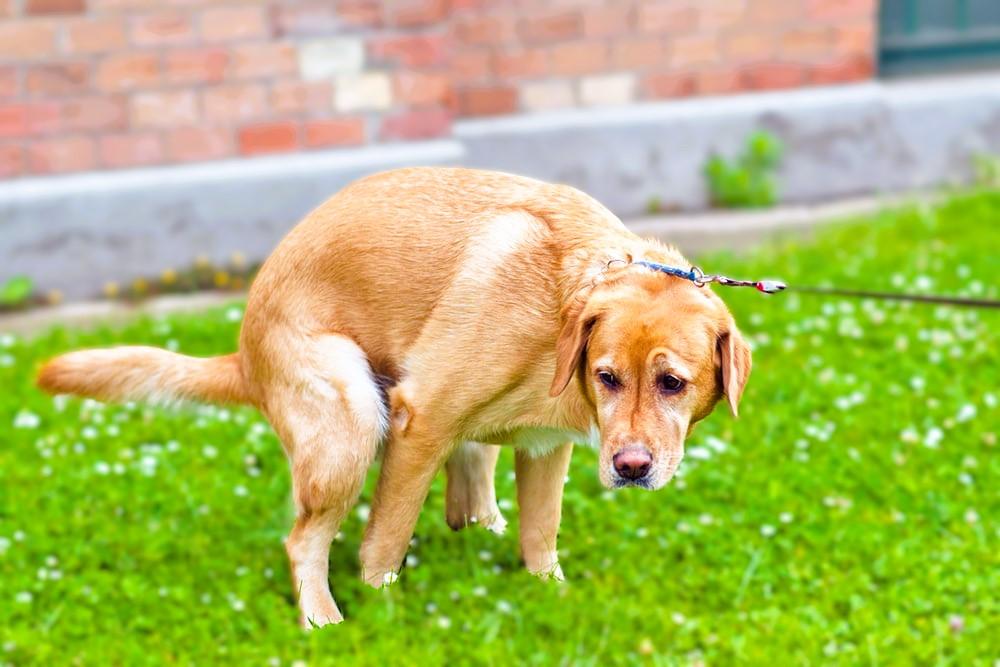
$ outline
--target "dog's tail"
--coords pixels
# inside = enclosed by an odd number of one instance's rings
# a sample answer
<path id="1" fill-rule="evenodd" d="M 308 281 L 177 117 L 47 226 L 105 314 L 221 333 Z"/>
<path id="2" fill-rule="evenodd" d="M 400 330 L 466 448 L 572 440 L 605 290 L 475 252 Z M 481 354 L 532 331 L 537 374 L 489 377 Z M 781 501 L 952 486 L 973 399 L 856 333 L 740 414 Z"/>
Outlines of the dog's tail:
<path id="1" fill-rule="evenodd" d="M 134 400 L 161 402 L 189 400 L 224 403 L 249 403 L 250 399 L 240 366 L 238 354 L 207 358 L 195 358 L 156 348 L 139 346 L 127 346 L 113 348 L 76 351 L 56 357 L 44 365 L 38 375 L 37 383 L 40 388 L 52 394 L 69 394 L 111 402 Z"/>

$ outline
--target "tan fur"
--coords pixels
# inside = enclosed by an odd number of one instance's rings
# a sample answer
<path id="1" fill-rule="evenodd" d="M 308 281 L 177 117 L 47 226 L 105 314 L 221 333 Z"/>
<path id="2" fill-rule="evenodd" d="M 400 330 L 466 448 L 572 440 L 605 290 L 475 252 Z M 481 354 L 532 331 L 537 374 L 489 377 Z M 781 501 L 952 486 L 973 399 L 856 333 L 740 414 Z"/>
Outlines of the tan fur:
<path id="1" fill-rule="evenodd" d="M 329 542 L 357 495 L 381 443 L 383 464 L 361 550 L 362 577 L 376 587 L 394 579 L 433 476 L 447 463 L 449 479 L 447 520 L 454 528 L 498 513 L 491 484 L 497 449 L 463 442 L 502 443 L 505 435 L 525 429 L 588 431 L 593 423 L 601 430 L 600 477 L 609 486 L 617 485 L 610 461 L 625 446 L 646 446 L 655 458 L 648 489 L 665 484 L 681 459 L 684 437 L 724 393 L 734 412 L 750 369 L 750 352 L 721 301 L 709 290 L 628 263 L 639 258 L 688 267 L 677 250 L 634 237 L 607 209 L 575 189 L 503 174 L 463 169 L 411 168 L 378 174 L 353 183 L 315 210 L 290 232 L 264 264 L 250 291 L 238 354 L 203 361 L 148 348 L 76 352 L 57 358 L 43 369 L 38 383 L 46 390 L 117 400 L 140 398 L 187 398 L 252 403 L 273 425 L 289 456 L 298 515 L 287 546 L 304 625 L 342 620 L 327 583 Z M 563 482 L 572 447 L 518 450 L 516 462 L 522 554 L 530 571 L 561 577 L 555 546 Z M 688 388 L 674 397 L 656 391 L 656 378 L 665 372 L 684 373 Z M 612 368 L 624 378 L 621 390 L 610 392 L 597 379 L 597 363 Z"/>

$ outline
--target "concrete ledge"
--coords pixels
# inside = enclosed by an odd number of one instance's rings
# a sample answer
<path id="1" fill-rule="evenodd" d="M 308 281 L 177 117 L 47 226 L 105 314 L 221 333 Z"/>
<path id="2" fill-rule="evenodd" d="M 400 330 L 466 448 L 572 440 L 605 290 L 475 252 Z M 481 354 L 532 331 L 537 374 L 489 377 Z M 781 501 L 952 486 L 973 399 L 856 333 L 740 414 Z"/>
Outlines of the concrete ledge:
<path id="1" fill-rule="evenodd" d="M 235 250 L 254 260 L 262 259 L 301 216 L 351 180 L 371 172 L 412 164 L 457 164 L 510 171 L 579 186 L 625 217 L 641 214 L 655 198 L 667 210 L 698 211 L 708 202 L 701 169 L 711 153 L 734 154 L 753 130 L 765 127 L 784 140 L 788 152 L 779 177 L 783 202 L 801 203 L 927 188 L 968 180 L 973 155 L 1000 152 L 1000 75 L 879 83 L 696 99 L 619 108 L 576 110 L 458 122 L 452 140 L 138 170 L 0 182 L 0 281 L 21 273 L 32 277 L 40 290 L 61 289 L 70 300 L 93 296 L 107 280 L 125 281 L 188 265 L 200 254 L 222 262 Z"/>
<path id="2" fill-rule="evenodd" d="M 782 202 L 793 203 L 916 189 L 969 180 L 973 155 L 1000 152 L 1000 75 L 992 73 L 972 76 L 873 83 L 721 97 L 700 98 L 624 108 L 564 111 L 536 115 L 460 122 L 454 132 L 466 149 L 465 164 L 519 172 L 547 180 L 571 183 L 596 197 L 619 215 L 640 215 L 654 199 L 668 210 L 700 210 L 709 203 L 702 172 L 707 157 L 714 153 L 731 156 L 740 150 L 748 134 L 757 129 L 767 129 L 786 144 L 786 156 L 779 175 Z"/>
<path id="3" fill-rule="evenodd" d="M 776 235 L 794 233 L 807 233 L 820 225 L 843 220 L 854 216 L 872 213 L 915 200 L 911 197 L 901 198 L 863 198 L 816 205 L 783 207 L 761 211 L 715 212 L 675 216 L 649 216 L 626 221 L 627 226 L 640 236 L 655 238 L 678 245 L 690 258 L 707 251 L 724 249 L 745 250 Z M 89 327 L 99 324 L 118 324 L 142 315 L 160 315 L 179 312 L 195 312 L 217 307 L 244 299 L 246 294 L 233 292 L 203 292 L 191 294 L 162 296 L 136 304 L 108 301 L 83 302 L 0 315 L 0 333 L 28 335 L 56 326 Z"/>
<path id="4" fill-rule="evenodd" d="M 445 141 L 267 158 L 13 181 L 0 184 L 0 281 L 20 273 L 32 276 L 40 290 L 59 289 L 70 299 L 96 295 L 105 281 L 127 281 L 142 276 L 158 275 L 163 269 L 189 266 L 198 254 L 223 262 L 236 250 L 253 259 L 263 259 L 293 224 L 312 208 L 350 182 L 366 174 L 398 166 L 421 164 L 451 164 L 461 161 L 462 148 L 457 142 Z"/>

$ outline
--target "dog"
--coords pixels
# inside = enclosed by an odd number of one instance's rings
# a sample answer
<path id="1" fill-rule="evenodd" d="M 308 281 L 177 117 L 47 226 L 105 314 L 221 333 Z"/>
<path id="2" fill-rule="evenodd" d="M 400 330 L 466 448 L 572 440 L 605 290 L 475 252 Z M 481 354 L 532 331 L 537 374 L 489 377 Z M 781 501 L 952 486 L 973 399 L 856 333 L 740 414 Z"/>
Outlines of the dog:
<path id="1" fill-rule="evenodd" d="M 303 626 L 339 623 L 343 617 L 328 587 L 329 546 L 341 522 L 357 500 L 369 467 L 381 453 L 381 470 L 360 552 L 363 580 L 379 588 L 397 577 L 431 481 L 442 466 L 447 472 L 447 521 L 455 530 L 473 522 L 501 532 L 505 523 L 494 498 L 493 475 L 500 444 L 514 443 L 521 555 L 529 572 L 562 580 L 556 548 L 563 488 L 575 433 L 599 433 L 598 477 L 605 487 L 662 488 L 678 469 L 687 436 L 724 396 L 734 416 L 751 368 L 751 352 L 724 303 L 707 287 L 639 265 L 640 260 L 687 268 L 689 264 L 676 249 L 636 237 L 607 209 L 577 189 L 507 174 L 459 168 L 404 168 L 369 176 L 342 189 L 293 228 L 264 263 L 251 286 L 237 354 L 199 359 L 145 346 L 71 352 L 49 361 L 39 372 L 38 386 L 51 393 L 85 396 L 107 401 L 180 399 L 255 405 L 278 433 L 290 464 L 297 518 L 285 543 Z"/>

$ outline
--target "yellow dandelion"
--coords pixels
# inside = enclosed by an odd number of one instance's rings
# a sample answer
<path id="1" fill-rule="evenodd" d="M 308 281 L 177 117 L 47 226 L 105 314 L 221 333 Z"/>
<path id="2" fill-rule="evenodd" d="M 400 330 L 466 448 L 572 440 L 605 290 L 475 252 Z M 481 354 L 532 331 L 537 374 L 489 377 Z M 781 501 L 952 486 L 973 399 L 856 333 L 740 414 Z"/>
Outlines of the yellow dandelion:
<path id="1" fill-rule="evenodd" d="M 140 295 L 148 293 L 149 284 L 147 280 L 141 277 L 135 279 L 132 283 L 132 288 L 133 292 Z"/>
<path id="2" fill-rule="evenodd" d="M 161 274 L 160 278 L 161 282 L 165 285 L 173 285 L 177 280 L 177 272 L 173 269 L 165 269 Z"/>
<path id="3" fill-rule="evenodd" d="M 104 284 L 103 289 L 103 293 L 105 297 L 110 298 L 114 298 L 118 296 L 120 292 L 120 287 L 117 282 L 109 281 Z"/>
<path id="4" fill-rule="evenodd" d="M 220 288 L 224 288 L 229 284 L 230 280 L 230 276 L 227 272 L 223 271 L 217 271 L 214 275 L 214 282 L 216 287 Z"/>

